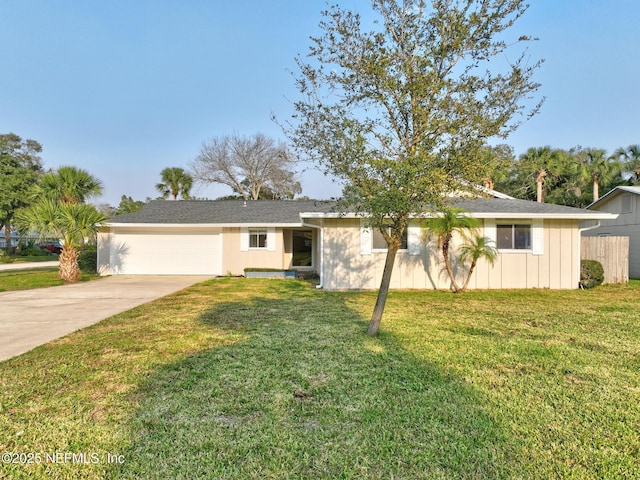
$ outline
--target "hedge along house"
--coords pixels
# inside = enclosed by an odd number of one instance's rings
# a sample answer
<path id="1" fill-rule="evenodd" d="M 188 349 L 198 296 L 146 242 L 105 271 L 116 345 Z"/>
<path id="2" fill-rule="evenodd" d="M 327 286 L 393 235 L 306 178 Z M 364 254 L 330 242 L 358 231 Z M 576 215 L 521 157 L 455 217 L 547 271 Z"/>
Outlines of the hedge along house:
<path id="1" fill-rule="evenodd" d="M 242 274 L 245 268 L 276 268 L 318 272 L 320 276 L 320 287 L 330 290 L 379 288 L 386 252 L 386 244 L 378 231 L 367 226 L 361 215 L 336 212 L 335 202 L 313 201 L 152 201 L 139 212 L 114 217 L 102 227 L 98 237 L 98 269 L 100 274 L 188 274 L 209 275 Z M 481 221 L 478 233 L 491 239 L 498 248 L 498 258 L 493 266 L 480 260 L 468 288 L 542 288 L 565 289 L 578 288 L 580 269 L 580 232 L 584 222 L 614 218 L 612 214 L 514 199 L 492 191 L 490 198 L 456 198 L 451 203 Z M 434 239 L 427 238 L 421 226 L 423 216 L 411 220 L 394 268 L 391 287 L 405 289 L 449 289 L 450 284 Z M 464 266 L 457 264 L 456 271 L 462 278 L 466 273 Z"/>

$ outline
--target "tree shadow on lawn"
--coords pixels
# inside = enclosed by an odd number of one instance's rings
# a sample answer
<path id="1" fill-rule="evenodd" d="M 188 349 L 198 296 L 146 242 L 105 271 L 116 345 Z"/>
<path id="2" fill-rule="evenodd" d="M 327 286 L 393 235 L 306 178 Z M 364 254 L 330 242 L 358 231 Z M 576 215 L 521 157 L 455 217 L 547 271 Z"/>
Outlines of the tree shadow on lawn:
<path id="1" fill-rule="evenodd" d="M 315 293 L 284 298 L 257 297 L 218 304 L 201 316 L 200 321 L 244 336 L 244 341 L 194 354 L 158 370 L 140 389 L 141 406 L 130 424 L 134 444 L 123 454 L 127 461 L 113 473 L 126 478 L 505 478 L 509 477 L 509 439 L 498 423 L 484 412 L 482 397 L 459 377 L 404 350 L 397 336 L 386 333 L 375 339 L 365 335 L 366 322 L 361 313 L 346 306 L 348 294 Z"/>

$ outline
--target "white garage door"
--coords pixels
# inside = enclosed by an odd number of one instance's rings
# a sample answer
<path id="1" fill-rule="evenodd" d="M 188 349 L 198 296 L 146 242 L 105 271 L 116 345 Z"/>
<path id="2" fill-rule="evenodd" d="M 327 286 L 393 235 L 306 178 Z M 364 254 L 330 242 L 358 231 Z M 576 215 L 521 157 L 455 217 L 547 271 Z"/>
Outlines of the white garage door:
<path id="1" fill-rule="evenodd" d="M 111 235 L 110 255 L 111 271 L 115 274 L 133 274 L 162 275 L 166 274 L 181 275 L 219 275 L 221 264 L 221 245 L 219 232 L 179 232 L 130 233 L 116 232 Z"/>

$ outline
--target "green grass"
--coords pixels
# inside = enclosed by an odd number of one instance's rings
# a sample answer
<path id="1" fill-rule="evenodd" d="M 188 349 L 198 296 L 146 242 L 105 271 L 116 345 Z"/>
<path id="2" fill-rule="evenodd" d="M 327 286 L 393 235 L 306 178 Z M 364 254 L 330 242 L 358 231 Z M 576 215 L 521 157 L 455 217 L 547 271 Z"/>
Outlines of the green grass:
<path id="1" fill-rule="evenodd" d="M 399 479 L 640 478 L 640 315 L 636 306 L 640 284 L 601 287 L 588 291 L 532 291 L 472 292 L 462 295 L 439 292 L 391 292 L 380 336 L 372 339 L 363 333 L 375 299 L 374 293 L 322 292 L 301 281 L 224 279 L 207 282 L 135 309 L 0 364 L 0 451 L 41 454 L 56 452 L 97 453 L 100 463 L 76 464 L 72 462 L 1 466 L 0 478 L 154 478 L 294 479 L 343 478 Z M 107 453 L 123 458 L 124 464 L 106 464 Z"/>
<path id="2" fill-rule="evenodd" d="M 58 267 L 37 267 L 21 270 L 14 270 L 0 271 L 0 292 L 4 291 L 23 290 L 63 285 L 65 284 L 64 280 L 60 279 L 58 275 Z M 83 274 L 80 281 L 87 281 L 102 278 L 97 275 Z"/>
<path id="3" fill-rule="evenodd" d="M 0 253 L 0 264 L 4 264 L 11 263 L 9 264 L 18 263 L 32 263 L 52 261 L 57 261 L 59 256 L 52 254 L 45 255 L 39 256 L 7 256 Z"/>

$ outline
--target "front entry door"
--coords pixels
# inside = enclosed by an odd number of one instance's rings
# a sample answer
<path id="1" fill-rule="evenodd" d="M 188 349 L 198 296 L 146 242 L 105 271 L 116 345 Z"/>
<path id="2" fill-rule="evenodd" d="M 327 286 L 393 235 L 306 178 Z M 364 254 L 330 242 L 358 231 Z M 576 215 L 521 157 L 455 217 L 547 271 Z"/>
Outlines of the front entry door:
<path id="1" fill-rule="evenodd" d="M 292 233 L 292 246 L 293 254 L 292 267 L 313 267 L 313 231 L 309 230 L 294 230 Z"/>

